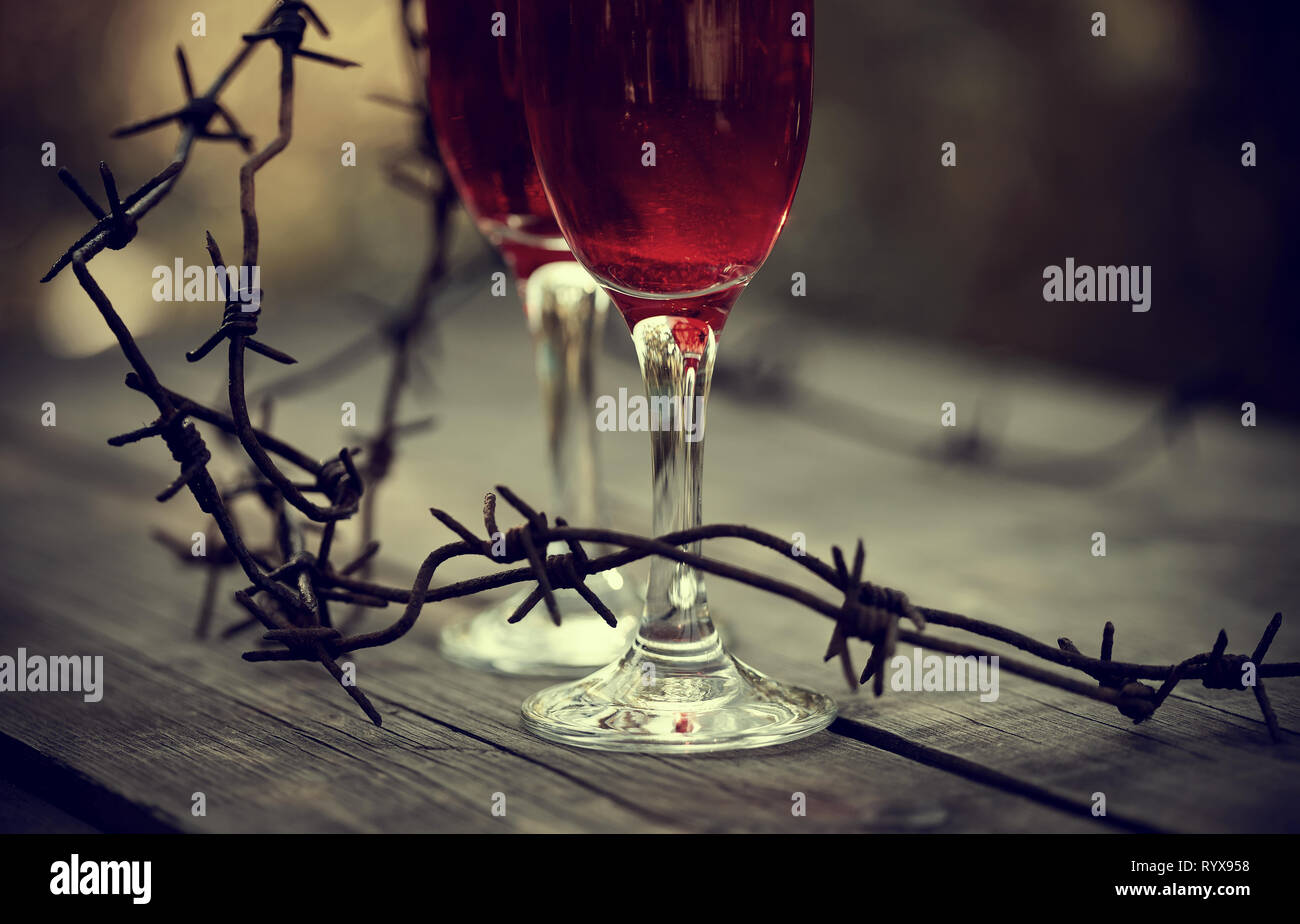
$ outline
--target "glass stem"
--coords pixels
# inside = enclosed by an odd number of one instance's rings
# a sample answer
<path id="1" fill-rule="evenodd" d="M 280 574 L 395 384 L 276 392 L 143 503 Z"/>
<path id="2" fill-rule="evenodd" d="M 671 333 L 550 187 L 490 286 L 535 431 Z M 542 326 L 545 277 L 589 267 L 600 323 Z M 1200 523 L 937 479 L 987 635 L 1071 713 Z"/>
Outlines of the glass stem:
<path id="1" fill-rule="evenodd" d="M 551 519 L 558 515 L 574 525 L 595 527 L 603 525 L 597 470 L 595 437 L 594 342 L 607 310 L 608 298 L 581 266 L 572 261 L 558 261 L 538 267 L 523 286 L 526 315 L 534 338 L 536 371 L 542 400 L 551 480 Z"/>
<path id="2" fill-rule="evenodd" d="M 644 380 L 652 451 L 653 527 L 655 537 L 701 524 L 701 487 L 706 405 L 718 341 L 711 328 L 700 320 L 663 316 L 644 319 L 635 325 L 632 333 Z M 645 613 L 639 630 L 638 645 L 648 654 L 700 662 L 721 658 L 721 646 L 709 614 L 703 575 L 692 566 L 655 556 L 651 561 Z M 688 551 L 699 553 L 699 541 L 685 546 Z"/>

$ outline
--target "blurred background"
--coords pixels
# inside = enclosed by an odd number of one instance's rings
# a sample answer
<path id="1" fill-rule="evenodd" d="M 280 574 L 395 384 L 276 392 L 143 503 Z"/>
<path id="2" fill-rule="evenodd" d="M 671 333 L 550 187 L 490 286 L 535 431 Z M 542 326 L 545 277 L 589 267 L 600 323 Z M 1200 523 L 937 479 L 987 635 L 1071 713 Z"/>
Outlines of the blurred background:
<path id="1" fill-rule="evenodd" d="M 870 336 L 901 337 L 1007 359 L 1038 361 L 1157 386 L 1207 382 L 1228 401 L 1300 411 L 1292 370 L 1300 325 L 1288 298 L 1296 289 L 1296 61 L 1296 4 L 1178 0 L 931 2 L 822 0 L 817 5 L 815 113 L 811 146 L 791 221 L 742 305 L 788 299 L 790 273 L 807 273 L 809 294 L 797 309 Z M 40 159 L 42 142 L 55 142 L 58 162 L 90 184 L 98 160 L 109 160 L 124 188 L 133 188 L 171 157 L 175 127 L 118 142 L 107 137 L 114 127 L 179 105 L 173 48 L 184 46 L 198 85 L 205 86 L 267 4 L 259 0 L 205 0 L 206 37 L 191 36 L 191 8 L 160 0 L 6 2 L 0 8 L 8 48 L 0 63 L 6 221 L 0 227 L 0 327 L 11 344 L 68 357 L 93 354 L 110 343 L 68 272 L 44 287 L 36 281 L 59 252 L 88 227 L 86 214 Z M 403 115 L 365 99 L 368 93 L 405 93 L 407 76 L 391 4 L 319 1 L 318 9 L 335 36 L 308 44 L 364 63 L 356 72 L 302 64 L 293 155 L 259 177 L 265 290 L 284 319 L 354 292 L 394 301 L 412 285 L 426 239 L 423 209 L 386 185 L 384 163 L 409 143 Z M 131 249 L 98 257 L 94 268 L 137 334 L 171 326 L 200 332 L 213 322 L 202 305 L 157 303 L 148 298 L 153 265 L 204 262 L 203 230 L 236 247 L 238 150 L 232 145 L 202 146 L 168 204 L 150 215 Z M 1045 304 L 1041 270 L 1070 256 L 1086 264 L 1151 264 L 1154 281 L 1151 312 L 1135 315 L 1124 304 Z M 259 142 L 274 131 L 274 55 L 264 54 L 234 83 L 224 99 Z M 493 259 L 462 216 L 457 258 Z M 358 143 L 358 168 L 340 167 L 340 144 Z M 956 142 L 958 167 L 940 168 L 940 145 Z M 1107 12 L 1107 37 L 1091 37 L 1091 13 Z M 1245 140 L 1257 144 L 1258 167 L 1240 165 Z M 503 324 L 515 323 L 514 305 L 498 304 Z"/>

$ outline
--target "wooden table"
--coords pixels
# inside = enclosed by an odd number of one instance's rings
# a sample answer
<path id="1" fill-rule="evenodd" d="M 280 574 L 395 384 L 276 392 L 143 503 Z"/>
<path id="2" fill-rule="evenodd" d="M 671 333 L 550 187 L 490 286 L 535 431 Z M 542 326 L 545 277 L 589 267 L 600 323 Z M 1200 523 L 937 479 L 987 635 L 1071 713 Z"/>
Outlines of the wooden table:
<path id="1" fill-rule="evenodd" d="M 1300 682 L 1270 681 L 1285 741 L 1271 744 L 1251 697 L 1182 684 L 1153 720 L 1136 727 L 1110 707 L 1004 674 L 996 703 L 959 693 L 847 694 L 836 665 L 820 663 L 830 626 L 824 618 L 744 587 L 712 580 L 709 598 L 741 657 L 770 674 L 835 693 L 842 715 L 830 729 L 795 744 L 749 752 L 680 758 L 608 754 L 549 745 L 522 730 L 517 706 L 542 681 L 485 675 L 445 663 L 434 648 L 436 622 L 463 615 L 475 600 L 436 605 L 401 643 L 358 656 L 359 680 L 384 715 L 383 729 L 372 726 L 316 665 L 248 664 L 238 657 L 256 638 L 196 640 L 192 633 L 202 575 L 179 565 L 148 537 L 155 525 L 186 536 L 204 524 L 189 496 L 154 505 L 171 463 L 156 442 L 113 451 L 102 440 L 146 421 L 149 407 L 119 385 L 124 363 L 113 353 L 71 362 L 8 346 L 1 377 L 7 397 L 0 474 L 4 505 L 0 653 L 103 654 L 106 696 L 92 705 L 73 694 L 0 695 L 0 821 L 8 830 L 355 831 L 756 831 L 935 832 L 1300 831 L 1297 770 Z M 1118 437 L 1142 420 L 1160 395 L 883 340 L 859 339 L 809 323 L 797 330 L 799 407 L 749 400 L 720 383 L 711 408 L 705 518 L 806 535 L 812 553 L 866 538 L 869 578 L 907 591 L 914 601 L 998 621 L 1050 642 L 1063 635 L 1094 652 L 1106 618 L 1118 624 L 1116 658 L 1167 663 L 1208 648 L 1222 626 L 1236 651 L 1249 651 L 1273 611 L 1295 611 L 1299 435 L 1260 410 L 1260 427 L 1245 429 L 1228 413 L 1201 413 L 1189 438 L 1116 481 L 1082 489 L 1005 476 L 981 467 L 938 464 L 865 438 L 853 408 L 890 414 L 938 442 L 940 402 L 956 401 L 959 426 L 969 425 L 977 400 L 986 419 L 1002 413 L 1007 443 L 1084 451 Z M 541 439 L 528 345 L 514 305 L 484 297 L 441 323 L 436 395 L 422 399 L 439 417 L 435 433 L 407 442 L 381 503 L 385 577 L 407 584 L 417 561 L 449 536 L 426 512 L 434 503 L 473 523 L 483 492 L 502 481 L 544 505 L 546 474 L 536 467 Z M 351 439 L 339 426 L 339 403 L 357 401 L 362 430 L 375 409 L 377 375 L 366 372 L 280 406 L 274 429 L 324 457 Z M 648 524 L 645 434 L 601 435 L 612 525 L 640 531 Z M 144 341 L 166 384 L 201 397 L 214 394 L 220 360 L 189 368 L 178 357 L 208 324 L 197 312 L 193 322 Z M 738 312 L 722 345 L 720 363 L 752 365 L 770 314 L 760 300 Z M 616 329 L 601 374 L 602 390 L 638 387 L 630 346 Z M 712 552 L 798 581 L 800 573 L 753 547 L 719 544 Z M 295 319 L 265 319 L 265 337 L 309 360 L 329 344 L 294 340 Z M 1297 660 L 1300 631 L 1284 623 L 1269 659 Z M 338 306 L 319 309 L 340 335 L 358 323 Z M 240 617 L 225 580 L 217 629 Z M 39 426 L 39 406 L 49 399 L 59 408 L 56 428 Z M 1107 532 L 1108 556 L 1090 554 L 1095 530 Z M 206 794 L 206 816 L 191 814 L 194 793 Z M 1091 814 L 1096 792 L 1106 793 L 1107 815 Z M 806 795 L 807 816 L 792 814 L 794 793 Z M 493 815 L 493 793 L 506 794 L 506 815 Z"/>

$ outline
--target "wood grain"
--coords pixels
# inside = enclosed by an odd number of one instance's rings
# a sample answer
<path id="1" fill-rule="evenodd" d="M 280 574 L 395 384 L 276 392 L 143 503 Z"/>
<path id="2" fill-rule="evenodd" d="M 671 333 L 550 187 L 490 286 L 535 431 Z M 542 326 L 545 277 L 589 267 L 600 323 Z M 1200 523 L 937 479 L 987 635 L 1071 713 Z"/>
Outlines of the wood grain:
<path id="1" fill-rule="evenodd" d="M 985 705 L 961 694 L 846 697 L 835 665 L 818 665 L 830 625 L 821 617 L 724 581 L 710 583 L 710 602 L 742 656 L 762 671 L 837 693 L 844 715 L 829 732 L 784 748 L 687 760 L 600 754 L 549 746 L 520 730 L 517 705 L 538 681 L 489 677 L 443 663 L 432 648 L 433 622 L 464 610 L 439 606 L 398 646 L 358 655 L 359 678 L 386 717 L 383 732 L 370 727 L 317 667 L 242 663 L 243 642 L 196 642 L 188 635 L 201 578 L 173 563 L 145 537 L 155 523 L 187 535 L 204 524 L 187 497 L 160 508 L 149 499 L 172 475 L 159 446 L 106 450 L 102 438 L 140 424 L 138 399 L 112 386 L 122 363 L 110 354 L 75 363 L 9 351 L 0 374 L 18 408 L 58 400 L 60 427 L 46 431 L 12 407 L 0 456 L 0 495 L 4 500 L 0 651 L 24 642 L 58 651 L 93 646 L 111 659 L 112 696 L 93 707 L 60 696 L 0 697 L 0 738 L 8 771 L 53 781 L 74 812 L 111 829 L 253 830 L 1300 831 L 1295 734 L 1300 731 L 1300 682 L 1269 683 L 1287 741 L 1269 746 L 1252 699 L 1184 684 L 1152 721 L 1136 727 L 1107 707 L 1004 675 L 999 701 Z M 890 342 L 849 339 L 811 323 L 801 326 L 793 375 L 805 392 L 797 405 L 720 382 L 711 410 L 705 516 L 805 537 L 812 552 L 867 539 L 869 578 L 905 589 L 915 601 L 996 621 L 1050 642 L 1063 635 L 1092 652 L 1102 621 L 1117 622 L 1117 658 L 1165 662 L 1208 648 L 1220 626 L 1246 652 L 1273 611 L 1299 612 L 1300 572 L 1294 566 L 1300 508 L 1294 466 L 1300 435 L 1276 424 L 1248 432 L 1226 413 L 1198 416 L 1193 440 L 1090 489 L 1000 476 L 995 469 L 924 462 L 869 429 L 870 413 L 890 413 L 927 439 L 938 439 L 938 403 L 953 399 L 966 426 L 976 404 L 1015 445 L 1083 452 L 1116 438 L 1144 418 L 1159 395 Z M 473 523 L 484 491 L 503 481 L 544 505 L 547 489 L 526 336 L 507 337 L 497 300 L 485 299 L 443 322 L 443 343 L 494 343 L 488 365 L 477 351 L 445 350 L 438 362 L 437 431 L 409 441 L 379 499 L 387 569 L 402 583 L 425 551 L 449 538 L 426 514 L 432 502 Z M 277 412 L 276 432 L 323 455 L 355 436 L 338 430 L 338 403 L 355 400 L 364 417 L 373 382 L 353 376 Z M 609 433 L 600 440 L 614 525 L 639 531 L 647 525 L 645 434 Z M 786 357 L 743 331 L 763 328 L 763 306 L 746 306 L 746 324 L 729 327 L 720 362 L 746 364 Z M 745 546 L 717 545 L 710 552 L 793 579 L 801 572 Z M 600 391 L 639 387 L 629 348 L 601 366 Z M 183 391 L 208 394 L 212 372 L 164 360 L 163 379 Z M 322 329 L 345 336 L 360 320 L 345 306 L 322 306 Z M 1300 660 L 1300 630 L 1285 622 L 1269 659 Z M 150 355 L 177 358 L 192 336 L 184 331 L 154 338 Z M 189 815 L 190 793 L 210 787 L 208 817 Z M 790 816 L 791 792 L 808 794 L 808 818 Z M 1088 554 L 1092 531 L 1108 534 L 1107 558 Z M 294 348 L 305 361 L 330 347 L 306 339 Z M 491 793 L 507 793 L 507 817 L 489 815 Z M 1093 818 L 1089 800 L 1105 791 L 1109 816 Z"/>
<path id="2" fill-rule="evenodd" d="M 384 729 L 372 727 L 320 670 L 308 665 L 252 665 L 237 657 L 251 640 L 198 642 L 190 637 L 197 573 L 171 566 L 139 531 L 114 535 L 103 527 L 132 515 L 134 495 L 107 490 L 94 501 L 95 516 L 79 518 L 54 473 L 33 468 L 12 452 L 4 452 L 0 470 L 28 486 L 0 534 L 11 551 L 0 574 L 9 584 L 0 651 L 24 645 L 34 652 L 88 651 L 105 655 L 109 690 L 100 704 L 62 695 L 0 698 L 0 728 L 8 740 L 43 755 L 46 772 L 84 777 L 139 810 L 126 827 L 211 831 L 603 831 L 968 831 L 1097 830 L 1099 825 L 830 733 L 792 745 L 737 755 L 680 759 L 604 754 L 557 747 L 535 739 L 520 728 L 517 705 L 540 682 L 486 675 L 452 666 L 435 655 L 426 626 L 396 646 L 358 656 L 358 678 L 384 714 Z M 188 812 L 194 791 L 207 793 L 208 815 L 197 819 Z M 807 795 L 808 816 L 791 815 L 794 792 Z M 495 791 L 506 796 L 506 817 L 489 814 Z M 119 470 L 108 487 L 143 481 Z M 75 562 L 75 580 L 50 579 Z M 145 583 L 138 575 L 149 568 L 161 573 Z"/>

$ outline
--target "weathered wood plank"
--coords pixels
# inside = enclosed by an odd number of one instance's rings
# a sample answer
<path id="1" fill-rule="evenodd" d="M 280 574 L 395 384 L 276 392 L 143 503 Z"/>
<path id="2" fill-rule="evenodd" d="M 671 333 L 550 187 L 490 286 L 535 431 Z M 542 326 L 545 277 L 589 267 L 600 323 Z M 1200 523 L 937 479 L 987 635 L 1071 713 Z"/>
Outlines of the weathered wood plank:
<path id="1" fill-rule="evenodd" d="M 863 739 L 891 746 L 865 733 L 875 729 L 898 736 L 919 750 L 897 749 L 944 767 L 955 755 L 1088 810 L 1094 793 L 1106 793 L 1108 812 L 1158 829 L 1201 832 L 1300 831 L 1300 781 L 1295 772 L 1300 756 L 1300 737 L 1288 731 L 1282 744 L 1271 744 L 1262 722 L 1183 698 L 1168 701 L 1153 719 L 1136 726 L 1109 706 L 1002 673 L 998 700 L 980 703 L 977 694 L 886 692 L 879 700 L 865 690 L 854 696 L 845 695 L 837 664 L 812 667 L 809 657 L 823 647 L 830 630 L 797 613 L 775 619 L 769 611 L 748 609 L 736 643 L 740 653 L 776 676 L 835 692 L 841 704 L 842 723 L 863 730 Z M 867 645 L 855 645 L 859 665 L 866 659 Z"/>
<path id="2" fill-rule="evenodd" d="M 629 827 L 661 828 L 653 819 L 615 804 L 578 782 L 546 770 L 487 742 L 396 707 L 386 709 L 387 731 L 373 730 L 343 714 L 345 703 L 323 701 L 309 682 L 321 678 L 299 676 L 296 683 L 257 684 L 222 662 L 194 654 L 192 663 L 162 664 L 140 650 L 82 625 L 69 624 L 53 611 L 35 611 L 29 618 L 6 612 L 5 643 L 22 642 L 33 653 L 64 653 L 69 647 L 104 655 L 107 691 L 101 703 L 87 704 L 73 694 L 22 694 L 0 697 L 0 728 L 5 736 L 38 751 L 53 769 L 88 777 L 100 788 L 125 797 L 160 826 L 189 831 L 520 831 L 624 830 Z M 491 815 L 493 787 L 509 779 L 513 797 L 505 818 Z M 206 794 L 207 816 L 193 817 L 190 802 L 195 791 Z"/>
<path id="3" fill-rule="evenodd" d="M 724 387 L 713 398 L 705 510 L 708 520 L 749 522 L 777 533 L 803 532 L 812 550 L 866 536 L 869 578 L 906 589 L 916 601 L 992 619 L 1048 640 L 1066 634 L 1089 651 L 1105 618 L 1119 625 L 1118 658 L 1164 661 L 1206 648 L 1221 625 L 1228 629 L 1235 650 L 1249 650 L 1268 616 L 1300 597 L 1300 574 L 1293 566 L 1300 498 L 1293 471 L 1297 434 L 1270 426 L 1247 432 L 1225 417 L 1197 421 L 1197 459 L 1175 452 L 1102 489 L 1084 491 L 1003 479 L 978 470 L 920 462 L 806 413 L 784 414 L 767 404 L 746 405 Z M 1120 794 L 1111 811 L 1155 826 L 1189 830 L 1292 829 L 1294 793 L 1281 782 L 1293 763 L 1293 746 L 1265 747 L 1252 700 L 1184 685 L 1154 721 L 1134 728 L 1110 709 L 1005 677 L 1003 699 L 994 710 L 947 696 L 928 703 L 859 700 L 847 708 L 848 722 L 896 735 L 926 759 L 947 753 L 1074 805 L 1090 786 Z M 446 351 L 439 368 L 438 433 L 409 443 L 380 499 L 387 552 L 407 565 L 447 537 L 423 512 L 428 501 L 474 522 L 482 491 L 503 480 L 544 504 L 546 475 L 537 462 L 542 427 L 534 412 L 526 337 L 505 335 L 495 303 L 445 321 L 444 342 L 493 342 L 493 375 L 480 375 L 470 351 Z M 834 381 L 836 398 L 900 415 L 936 433 L 939 401 L 957 400 L 963 422 L 981 395 L 1015 394 L 1007 435 L 1014 441 L 1084 449 L 1105 443 L 1141 418 L 1157 398 L 885 343 L 850 340 L 801 324 L 802 383 L 819 389 Z M 385 712 L 401 701 L 429 716 L 447 716 L 482 696 L 466 730 L 541 762 L 563 755 L 561 771 L 586 782 L 610 778 L 610 800 L 653 789 L 692 802 L 690 783 L 657 768 L 682 762 L 596 758 L 534 742 L 517 728 L 517 703 L 531 688 L 528 681 L 495 681 L 434 664 L 424 624 L 397 648 L 358 659 L 363 671 L 375 670 Z M 17 355 L 5 373 L 20 394 L 59 393 L 59 432 L 17 430 L 33 446 L 6 474 L 27 493 L 27 514 L 43 519 L 59 505 L 59 490 L 30 471 L 79 483 L 90 474 L 84 444 L 137 423 L 122 393 L 107 387 L 121 362 L 52 365 Z M 121 522 L 121 543 L 138 543 L 112 592 L 139 607 L 161 598 L 170 612 L 150 615 L 145 639 L 157 642 L 157 616 L 173 617 L 182 633 L 197 591 L 197 574 L 167 590 L 173 574 L 141 586 L 142 523 L 166 520 L 187 533 L 202 522 L 185 500 L 151 514 L 146 497 L 158 486 L 112 464 L 93 475 L 109 490 L 83 490 L 84 522 Z M 838 692 L 838 671 L 812 667 L 825 641 L 824 619 L 717 581 L 710 596 L 742 651 L 761 670 Z M 641 530 L 645 525 L 645 434 L 611 432 L 599 441 L 611 476 L 606 487 L 621 526 Z M 356 379 L 330 385 L 276 422 L 290 439 L 328 450 L 340 400 L 363 401 L 374 389 Z M 692 761 L 689 766 L 747 767 L 730 803 L 723 773 L 707 792 L 729 824 L 743 826 L 748 779 L 795 787 L 778 753 L 775 767 L 748 763 L 750 756 Z M 52 521 L 41 537 L 10 528 L 4 546 L 54 549 L 74 562 L 69 524 Z M 1300 683 L 1277 680 L 1269 685 L 1284 727 L 1300 731 Z M 639 388 L 629 352 L 602 369 L 602 391 Z M 302 690 L 342 723 L 351 706 L 304 674 Z M 213 675 L 211 684 L 249 685 L 245 703 L 264 704 L 273 667 L 262 665 L 256 682 Z M 1000 821 L 1008 829 L 1096 822 L 1052 813 Z M 1269 656 L 1275 660 L 1300 660 L 1300 634 L 1287 624 Z M 882 804 L 851 819 L 862 828 L 901 827 Z M 129 455 L 163 482 L 166 458 L 155 446 Z M 182 388 L 211 379 L 177 362 L 165 377 Z M 926 784 L 884 783 L 894 794 L 942 790 L 951 773 Z M 1095 528 L 1109 534 L 1109 557 L 1091 558 L 1087 541 Z M 939 829 L 978 828 L 982 808 L 941 822 Z M 723 348 L 724 366 L 746 348 L 736 324 Z M 722 554 L 797 576 L 740 549 Z M 872 768 L 867 791 L 892 778 Z M 161 356 L 180 355 L 177 342 L 157 345 Z M 33 600 L 48 606 L 48 590 L 32 586 Z M 1020 797 L 997 810 L 1024 811 Z M 939 817 L 923 805 L 912 820 Z M 60 574 L 59 589 L 83 578 Z M 418 648 L 415 664 L 399 652 Z"/>
<path id="4" fill-rule="evenodd" d="M 17 515 L 0 528 L 5 544 L 17 546 L 17 523 L 28 521 L 23 546 L 5 560 L 3 578 L 13 586 L 3 632 L 6 644 L 68 645 L 70 638 L 108 653 L 114 693 L 92 708 L 54 695 L 32 706 L 13 698 L 1 702 L 0 728 L 119 791 L 147 801 L 157 817 L 189 830 L 274 830 L 512 829 L 860 830 L 1096 830 L 1097 825 L 829 733 L 795 745 L 738 755 L 681 759 L 605 754 L 560 748 L 535 739 L 519 728 L 518 703 L 539 684 L 536 680 L 496 678 L 445 664 L 432 652 L 424 625 L 398 646 L 358 656 L 359 678 L 385 715 L 385 730 L 371 728 L 319 669 L 304 665 L 251 665 L 237 659 L 243 642 L 197 642 L 187 637 L 198 575 L 164 563 L 157 578 L 141 581 L 140 570 L 160 555 L 137 530 L 105 544 L 104 524 L 124 521 L 139 505 L 134 493 L 104 492 L 79 528 L 53 475 L 28 469 L 20 474 L 28 492 L 9 502 Z M 215 777 L 208 819 L 185 818 L 190 793 Z M 64 735 L 63 727 L 84 725 L 83 708 L 105 715 L 106 735 Z M 491 792 L 507 794 L 508 825 L 488 815 Z M 57 561 L 79 562 L 75 580 L 48 581 Z M 791 815 L 791 795 L 798 790 L 809 798 L 808 817 Z M 5 452 L 0 465 L 13 476 L 16 456 Z"/>
<path id="5" fill-rule="evenodd" d="M 0 780 L 0 833 L 71 834 L 85 834 L 98 833 L 96 829 L 26 790 L 19 788 L 4 780 Z"/>

